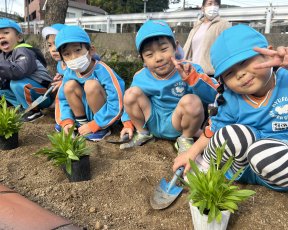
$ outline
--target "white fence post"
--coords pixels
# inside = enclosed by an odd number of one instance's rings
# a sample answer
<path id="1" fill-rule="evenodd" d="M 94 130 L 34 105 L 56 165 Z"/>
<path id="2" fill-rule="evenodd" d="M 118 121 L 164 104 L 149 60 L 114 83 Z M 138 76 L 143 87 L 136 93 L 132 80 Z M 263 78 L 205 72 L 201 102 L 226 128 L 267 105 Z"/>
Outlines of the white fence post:
<path id="1" fill-rule="evenodd" d="M 271 23 L 273 11 L 272 4 L 269 4 L 271 5 L 267 8 L 266 15 L 266 19 L 265 30 L 265 34 L 269 34 L 270 32 L 271 27 Z"/>
<path id="2" fill-rule="evenodd" d="M 110 25 L 111 21 L 110 16 L 107 16 L 107 33 L 110 33 Z"/>

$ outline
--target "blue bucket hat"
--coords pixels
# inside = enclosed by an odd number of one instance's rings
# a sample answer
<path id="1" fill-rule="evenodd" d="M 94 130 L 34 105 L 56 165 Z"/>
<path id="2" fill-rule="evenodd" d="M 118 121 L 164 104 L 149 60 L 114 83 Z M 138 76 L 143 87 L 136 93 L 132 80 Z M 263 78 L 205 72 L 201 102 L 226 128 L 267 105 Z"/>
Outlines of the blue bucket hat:
<path id="1" fill-rule="evenodd" d="M 136 36 L 136 46 L 138 53 L 140 50 L 140 48 L 144 40 L 151 37 L 160 36 L 166 36 L 171 37 L 175 40 L 174 35 L 171 29 L 168 24 L 164 21 L 158 20 L 148 20 L 142 25 L 138 32 Z"/>
<path id="2" fill-rule="evenodd" d="M 42 31 L 42 36 L 45 40 L 47 36 L 50 35 L 57 35 L 61 29 L 62 30 L 65 26 L 66 28 L 66 25 L 58 23 L 47 27 L 44 27 Z"/>
<path id="3" fill-rule="evenodd" d="M 0 18 L 0 29 L 7 28 L 12 28 L 16 30 L 18 32 L 22 34 L 23 33 L 21 28 L 19 24 L 12 20 L 5 18 Z"/>
<path id="4" fill-rule="evenodd" d="M 219 77 L 221 74 L 234 65 L 242 61 L 253 57 L 260 54 L 253 50 L 254 47 L 266 48 L 268 47 L 268 43 L 265 37 L 260 33 L 254 29 L 248 26 L 241 24 L 234 26 L 229 28 L 223 31 L 218 37 L 213 44 L 211 48 L 210 53 L 211 62 L 215 70 L 214 77 Z"/>
<path id="5" fill-rule="evenodd" d="M 57 51 L 62 45 L 63 45 L 67 43 L 78 43 L 76 42 L 82 43 L 86 43 L 91 44 L 91 42 L 89 36 L 85 31 L 85 30 L 78 26 L 65 26 L 62 30 L 61 29 L 57 35 L 56 34 L 55 43 Z"/>

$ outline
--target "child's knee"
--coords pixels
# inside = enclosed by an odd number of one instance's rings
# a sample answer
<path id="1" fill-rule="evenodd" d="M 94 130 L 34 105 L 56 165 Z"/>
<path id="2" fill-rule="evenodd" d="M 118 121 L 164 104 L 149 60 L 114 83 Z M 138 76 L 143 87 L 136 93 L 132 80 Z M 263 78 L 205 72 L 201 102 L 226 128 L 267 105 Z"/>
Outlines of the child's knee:
<path id="1" fill-rule="evenodd" d="M 79 87 L 80 88 L 79 82 L 78 84 L 75 80 L 70 80 L 68 81 L 64 84 L 64 93 L 66 94 L 70 94 L 75 93 L 75 89 L 76 91 Z"/>
<path id="2" fill-rule="evenodd" d="M 14 92 L 16 89 L 16 92 L 19 85 L 17 85 L 16 81 L 10 81 L 10 89 Z"/>
<path id="3" fill-rule="evenodd" d="M 267 180 L 271 180 L 270 176 L 271 172 L 281 171 L 281 168 L 287 168 L 288 164 L 287 160 L 282 157 L 288 153 L 288 148 L 286 143 L 277 140 L 269 139 L 263 139 L 253 143 L 247 150 L 247 158 L 252 169 L 256 173 Z"/>
<path id="4" fill-rule="evenodd" d="M 22 83 L 21 85 L 21 80 L 19 81 L 11 80 L 10 83 L 10 89 L 14 92 L 23 92 L 24 85 Z"/>
<path id="5" fill-rule="evenodd" d="M 84 85 L 84 89 L 85 93 L 87 96 L 92 95 L 101 95 L 105 92 L 103 88 L 97 80 L 88 80 Z"/>
<path id="6" fill-rule="evenodd" d="M 125 104 L 129 104 L 135 101 L 143 95 L 143 93 L 141 89 L 137 87 L 132 87 L 130 88 L 125 91 L 124 98 L 124 102 Z"/>
<path id="7" fill-rule="evenodd" d="M 191 94 L 186 94 L 188 95 L 183 96 L 179 102 L 180 107 L 182 108 L 184 113 L 187 113 L 191 115 L 192 116 L 196 116 L 198 117 L 203 115 L 203 119 L 204 117 L 204 110 L 203 105 L 199 97 L 195 95 Z"/>

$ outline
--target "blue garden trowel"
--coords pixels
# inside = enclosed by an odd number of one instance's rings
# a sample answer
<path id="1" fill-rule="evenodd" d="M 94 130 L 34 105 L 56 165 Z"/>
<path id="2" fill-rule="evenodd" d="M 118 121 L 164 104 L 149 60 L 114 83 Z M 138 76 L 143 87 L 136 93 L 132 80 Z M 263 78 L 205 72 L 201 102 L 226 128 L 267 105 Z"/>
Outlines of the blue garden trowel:
<path id="1" fill-rule="evenodd" d="M 45 93 L 43 96 L 40 96 L 34 101 L 32 103 L 24 112 L 24 114 L 25 114 L 37 107 L 39 105 L 47 99 L 49 95 L 52 91 L 54 87 L 55 86 L 51 86 Z"/>
<path id="2" fill-rule="evenodd" d="M 153 194 L 150 198 L 150 203 L 153 209 L 163 209 L 168 207 L 179 195 L 182 192 L 183 188 L 176 185 L 176 183 L 178 179 L 178 177 L 182 176 L 184 169 L 184 167 L 179 167 L 181 168 L 178 168 L 170 182 L 167 182 L 163 177 L 160 182 L 160 183 L 155 189 Z"/>

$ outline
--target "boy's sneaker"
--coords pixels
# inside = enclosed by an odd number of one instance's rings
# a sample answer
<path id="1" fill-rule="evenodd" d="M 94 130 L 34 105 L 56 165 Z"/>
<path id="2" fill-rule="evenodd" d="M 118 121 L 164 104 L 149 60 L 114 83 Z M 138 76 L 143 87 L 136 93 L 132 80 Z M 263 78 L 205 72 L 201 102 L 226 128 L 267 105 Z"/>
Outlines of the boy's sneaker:
<path id="1" fill-rule="evenodd" d="M 154 141 L 155 140 L 152 134 L 146 135 L 148 134 L 144 134 L 138 133 L 133 136 L 132 140 L 127 143 L 124 143 L 120 145 L 120 149 L 124 149 L 138 146 L 141 146 L 150 141 Z"/>
<path id="2" fill-rule="evenodd" d="M 175 145 L 174 145 L 178 152 L 178 154 L 179 154 L 188 150 L 194 143 L 194 139 L 192 138 L 186 138 L 181 136 L 179 137 L 178 137 L 175 143 Z"/>
<path id="3" fill-rule="evenodd" d="M 84 136 L 87 140 L 92 141 L 99 141 L 106 137 L 107 135 L 108 137 L 111 133 L 110 129 L 108 128 L 106 129 L 100 130 L 94 133 L 90 133 Z"/>
<path id="4" fill-rule="evenodd" d="M 56 123 L 54 126 L 54 130 L 57 132 L 61 132 L 62 128 L 59 124 Z"/>
<path id="5" fill-rule="evenodd" d="M 22 120 L 25 122 L 32 122 L 38 119 L 39 118 L 43 117 L 43 112 L 42 114 L 41 110 L 32 110 L 23 115 Z"/>

